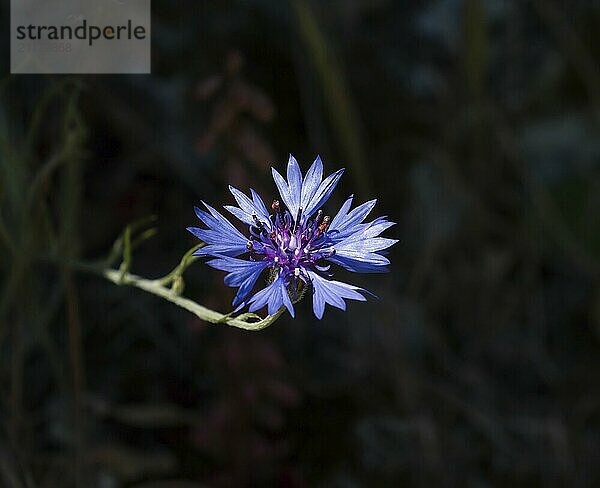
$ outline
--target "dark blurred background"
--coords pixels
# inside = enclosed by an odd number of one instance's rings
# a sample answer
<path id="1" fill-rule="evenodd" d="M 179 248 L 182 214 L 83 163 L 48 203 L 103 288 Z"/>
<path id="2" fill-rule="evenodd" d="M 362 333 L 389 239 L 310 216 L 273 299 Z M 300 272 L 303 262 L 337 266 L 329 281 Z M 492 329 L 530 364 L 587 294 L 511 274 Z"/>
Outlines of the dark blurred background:
<path id="1" fill-rule="evenodd" d="M 153 0 L 152 76 L 10 76 L 8 36 L 2 36 L 3 76 L 0 91 L 0 486 L 20 488 L 88 487 L 93 488 L 488 486 L 600 486 L 600 5 L 595 0 L 326 0 L 263 0 L 179 1 Z M 260 333 L 207 324 L 158 297 L 71 269 L 69 260 L 103 258 L 128 223 L 155 213 L 159 233 L 134 251 L 133 272 L 152 278 L 166 274 L 195 242 L 184 227 L 197 224 L 192 207 L 203 199 L 216 206 L 233 202 L 226 185 L 257 189 L 268 202 L 276 194 L 269 167 L 283 168 L 291 151 L 306 170 L 318 152 L 329 173 L 343 165 L 348 169 L 328 208 L 330 213 L 352 192 L 360 201 L 379 198 L 374 216 L 386 214 L 399 224 L 386 233 L 401 240 L 390 252 L 390 274 L 351 276 L 351 282 L 373 291 L 380 299 L 350 304 L 346 313 L 329 308 L 321 322 L 314 319 L 308 299 L 299 304 L 296 320 L 287 315 Z M 234 291 L 223 286 L 223 274 L 197 261 L 185 274 L 187 297 L 227 313 Z M 9 2 L 2 2 L 3 25 L 8 25 Z"/>

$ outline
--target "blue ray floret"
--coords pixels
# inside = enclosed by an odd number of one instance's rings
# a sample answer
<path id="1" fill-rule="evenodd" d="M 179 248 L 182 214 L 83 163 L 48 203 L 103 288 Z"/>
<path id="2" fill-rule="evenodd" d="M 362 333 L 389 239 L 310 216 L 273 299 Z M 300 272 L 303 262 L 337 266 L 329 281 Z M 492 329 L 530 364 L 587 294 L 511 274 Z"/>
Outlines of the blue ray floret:
<path id="1" fill-rule="evenodd" d="M 195 255 L 213 257 L 206 264 L 228 273 L 225 278 L 225 285 L 239 288 L 232 304 L 238 309 L 248 304 L 251 312 L 266 307 L 270 316 L 285 306 L 294 317 L 293 302 L 307 289 L 312 290 L 314 312 L 318 319 L 322 318 L 326 304 L 345 310 L 345 299 L 364 301 L 366 290 L 347 283 L 331 280 L 330 264 L 336 264 L 352 272 L 370 273 L 387 271 L 388 259 L 382 254 L 398 240 L 380 237 L 380 234 L 393 225 L 386 217 L 380 217 L 370 222 L 363 222 L 376 204 L 376 200 L 371 200 L 351 210 L 353 195 L 348 198 L 333 219 L 320 208 L 327 202 L 345 170 L 341 169 L 323 179 L 323 166 L 320 156 L 316 158 L 304 177 L 295 158 L 290 155 L 287 167 L 287 181 L 276 169 L 271 170 L 285 208 L 275 199 L 269 210 L 259 195 L 252 189 L 250 197 L 234 187 L 229 188 L 238 206 L 223 207 L 248 227 L 249 238 L 245 236 L 218 211 L 203 202 L 206 211 L 196 207 L 194 212 L 207 228 L 188 227 L 189 231 L 207 245 L 195 251 Z M 269 284 L 252 296 L 252 292 L 260 276 L 268 270 Z"/>

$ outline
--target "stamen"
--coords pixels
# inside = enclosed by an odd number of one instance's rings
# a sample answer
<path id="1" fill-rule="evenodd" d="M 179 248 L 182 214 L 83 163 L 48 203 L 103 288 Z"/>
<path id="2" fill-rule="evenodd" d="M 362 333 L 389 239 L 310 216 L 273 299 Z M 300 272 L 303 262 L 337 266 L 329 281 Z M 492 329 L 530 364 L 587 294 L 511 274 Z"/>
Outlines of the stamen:
<path id="1" fill-rule="evenodd" d="M 277 199 L 273 200 L 271 207 L 273 211 L 275 214 L 282 215 L 281 208 L 279 200 L 275 200 Z"/>
<path id="2" fill-rule="evenodd" d="M 248 240 L 246 246 L 246 247 L 248 251 L 252 251 L 254 246 L 253 241 L 249 240 Z"/>
<path id="3" fill-rule="evenodd" d="M 298 213 L 296 219 L 294 223 L 293 232 L 295 232 L 302 216 L 303 210 L 301 206 L 298 211 Z"/>
<path id="4" fill-rule="evenodd" d="M 266 233 L 266 230 L 264 224 L 258 218 L 257 214 L 254 211 L 252 214 L 252 217 L 254 221 L 256 226 L 260 231 L 261 235 L 263 233 Z"/>
<path id="5" fill-rule="evenodd" d="M 316 237 L 317 237 L 324 233 L 328 228 L 330 223 L 330 218 L 329 216 L 325 216 L 322 223 L 320 224 L 316 233 Z"/>
<path id="6" fill-rule="evenodd" d="M 300 276 L 300 271 L 301 271 L 299 267 L 296 267 L 294 270 L 294 276 L 296 277 Z"/>
<path id="7" fill-rule="evenodd" d="M 318 226 L 320 223 L 321 219 L 323 215 L 323 211 L 320 209 L 319 209 L 315 218 L 315 226 Z"/>

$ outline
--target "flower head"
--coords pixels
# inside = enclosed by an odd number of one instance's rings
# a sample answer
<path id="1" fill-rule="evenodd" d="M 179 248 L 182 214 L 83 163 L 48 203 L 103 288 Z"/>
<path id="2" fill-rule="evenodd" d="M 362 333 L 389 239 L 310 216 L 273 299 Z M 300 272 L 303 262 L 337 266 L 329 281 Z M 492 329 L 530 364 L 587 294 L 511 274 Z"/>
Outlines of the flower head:
<path id="1" fill-rule="evenodd" d="M 349 284 L 329 279 L 331 264 L 338 265 L 352 272 L 385 272 L 388 261 L 383 251 L 398 241 L 379 235 L 394 224 L 383 216 L 367 223 L 363 222 L 377 201 L 372 200 L 350 210 L 354 196 L 348 198 L 333 218 L 326 214 L 321 208 L 330 197 L 343 173 L 343 168 L 323 179 L 323 164 L 318 156 L 304 177 L 295 158 L 290 155 L 287 167 L 287 181 L 273 168 L 272 173 L 282 201 L 274 200 L 269 210 L 259 195 L 252 188 L 250 197 L 233 187 L 229 188 L 238 205 L 223 207 L 248 227 L 249 236 L 244 236 L 217 210 L 203 202 L 206 211 L 196 207 L 196 214 L 207 228 L 188 227 L 189 231 L 207 244 L 196 251 L 194 255 L 214 257 L 206 264 L 226 272 L 225 285 L 239 288 L 232 305 L 241 308 L 247 303 L 251 312 L 267 306 L 269 314 L 273 314 L 284 305 L 294 317 L 293 303 L 307 290 L 312 290 L 314 314 L 321 319 L 326 304 L 345 310 L 345 298 L 364 301 L 366 290 Z M 260 276 L 268 271 L 269 275 L 268 285 L 250 297 L 253 289 Z"/>

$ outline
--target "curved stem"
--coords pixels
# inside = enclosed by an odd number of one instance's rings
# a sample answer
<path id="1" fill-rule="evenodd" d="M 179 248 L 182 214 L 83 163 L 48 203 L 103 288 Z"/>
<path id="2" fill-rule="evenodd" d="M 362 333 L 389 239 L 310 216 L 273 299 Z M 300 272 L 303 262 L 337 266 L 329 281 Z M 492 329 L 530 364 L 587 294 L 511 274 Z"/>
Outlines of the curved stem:
<path id="1" fill-rule="evenodd" d="M 163 278 L 151 280 L 135 275 L 123 270 L 105 269 L 89 264 L 77 262 L 72 262 L 68 264 L 77 270 L 98 274 L 115 284 L 135 287 L 160 297 L 192 313 L 202 320 L 215 324 L 221 324 L 252 331 L 261 330 L 271 325 L 281 316 L 285 309 L 284 306 L 274 314 L 264 318 L 252 313 L 245 313 L 235 317 L 212 310 L 178 294 L 175 290 L 164 285 L 170 281 Z"/>
<path id="2" fill-rule="evenodd" d="M 180 276 L 181 276 L 188 266 L 199 258 L 193 254 L 195 251 L 203 247 L 206 244 L 202 243 L 193 247 L 185 253 L 180 262 L 170 273 L 163 277 L 157 280 L 160 284 L 165 285 L 172 283 Z"/>

